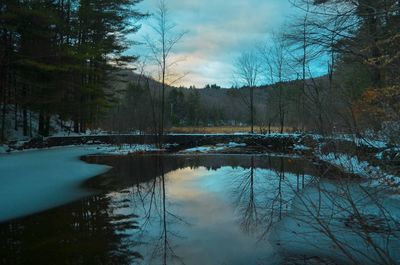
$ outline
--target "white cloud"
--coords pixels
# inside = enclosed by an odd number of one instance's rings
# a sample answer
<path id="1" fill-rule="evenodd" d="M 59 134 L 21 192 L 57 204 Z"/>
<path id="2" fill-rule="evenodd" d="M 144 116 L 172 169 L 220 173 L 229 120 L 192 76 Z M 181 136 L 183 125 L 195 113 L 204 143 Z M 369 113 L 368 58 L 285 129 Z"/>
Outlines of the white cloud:
<path id="1" fill-rule="evenodd" d="M 225 86 L 230 86 L 232 82 L 232 63 L 241 51 L 251 47 L 267 38 L 268 33 L 282 25 L 289 14 L 293 12 L 287 0 L 229 0 L 215 0 L 211 1 L 197 0 L 165 0 L 168 6 L 170 19 L 176 24 L 177 30 L 189 30 L 176 49 L 174 54 L 174 58 L 185 57 L 185 61 L 179 63 L 175 70 L 190 74 L 179 83 L 183 85 L 194 85 L 201 87 L 208 83 L 215 83 Z M 138 7 L 144 11 L 155 12 L 158 0 L 145 0 Z M 151 19 L 143 22 L 143 27 L 136 39 L 152 32 L 146 23 L 151 23 Z M 130 51 L 142 55 L 146 53 L 143 47 L 137 46 Z"/>

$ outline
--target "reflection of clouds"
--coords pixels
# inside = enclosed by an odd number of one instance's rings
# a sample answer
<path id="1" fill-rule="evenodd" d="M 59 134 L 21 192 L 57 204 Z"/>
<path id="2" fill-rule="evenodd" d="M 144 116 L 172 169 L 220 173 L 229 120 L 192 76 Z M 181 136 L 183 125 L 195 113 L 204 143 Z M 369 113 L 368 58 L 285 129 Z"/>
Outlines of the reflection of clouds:
<path id="1" fill-rule="evenodd" d="M 190 58 L 180 63 L 176 71 L 191 74 L 178 84 L 203 86 L 207 83 L 216 83 L 226 86 L 230 86 L 232 77 L 231 64 L 240 51 L 264 40 L 271 30 L 280 26 L 291 11 L 289 2 L 280 0 L 254 0 L 244 1 L 240 0 L 228 1 L 220 0 L 210 1 L 194 0 L 190 1 L 168 0 L 166 2 L 169 8 L 170 18 L 177 24 L 177 29 L 190 31 L 177 46 L 175 50 L 178 56 Z M 148 10 L 152 13 L 159 0 L 147 0 L 138 6 L 143 10 Z M 140 34 L 145 35 L 151 32 L 148 25 L 152 20 L 145 21 Z M 144 53 L 135 47 L 135 52 Z"/>
<path id="2" fill-rule="evenodd" d="M 282 219 L 283 214 L 287 213 L 291 206 L 291 202 L 302 188 L 314 178 L 306 175 L 305 176 L 300 167 L 297 174 L 290 173 L 285 171 L 283 158 L 280 162 L 281 166 L 279 170 L 263 169 L 254 168 L 254 163 L 252 159 L 252 167 L 238 172 L 232 172 L 229 186 L 232 191 L 232 197 L 236 212 L 236 216 L 242 229 L 245 233 L 257 235 L 260 238 L 265 238 L 274 224 Z"/>
<path id="3" fill-rule="evenodd" d="M 166 175 L 167 183 L 175 183 L 172 185 L 167 185 L 166 190 L 167 188 L 167 193 L 169 198 L 176 200 L 188 200 L 188 199 L 192 200 L 198 198 L 202 195 L 204 195 L 205 191 L 196 189 L 190 184 L 197 179 L 208 175 L 208 170 L 203 167 L 198 168 L 194 170 L 189 167 L 185 168 L 179 169 L 172 172 Z"/>
<path id="4" fill-rule="evenodd" d="M 133 213 L 139 216 L 138 221 L 139 228 L 129 232 L 132 238 L 138 243 L 135 247 L 144 257 L 142 264 L 162 264 L 163 255 L 166 251 L 168 264 L 181 264 L 181 260 L 187 264 L 213 264 L 216 260 L 223 264 L 256 264 L 259 259 L 269 255 L 272 250 L 268 245 L 258 243 L 256 239 L 248 236 L 242 232 L 235 219 L 235 214 L 230 201 L 230 195 L 227 191 L 230 175 L 226 173 L 243 172 L 243 168 L 222 167 L 216 170 L 208 170 L 204 167 L 192 168 L 188 167 L 170 172 L 165 175 L 166 191 L 166 219 L 167 238 L 164 233 L 163 212 L 162 200 L 163 194 L 161 178 L 134 186 L 119 193 L 110 193 L 114 201 L 126 201 L 127 207 L 118 209 L 114 214 L 126 214 Z M 167 239 L 167 244 L 162 240 Z"/>
<path id="5" fill-rule="evenodd" d="M 286 173 L 283 164 L 284 160 L 273 159 L 274 165 L 270 165 L 264 159 L 262 164 L 271 169 L 263 169 L 255 167 L 261 163 L 256 157 L 246 157 L 245 166 L 222 166 L 214 170 L 201 166 L 184 167 L 165 174 L 165 194 L 163 188 L 164 184 L 162 177 L 132 186 L 120 195 L 112 193 L 112 197 L 119 197 L 119 201 L 126 201 L 125 214 L 138 214 L 138 229 L 131 231 L 132 237 L 139 244 L 135 247 L 144 257 L 143 264 L 160 264 L 164 256 L 169 264 L 181 264 L 181 260 L 187 264 L 213 264 L 216 260 L 223 264 L 257 264 L 257 260 L 273 254 L 273 250 L 263 236 L 268 224 L 278 220 L 280 207 L 284 211 L 297 190 L 297 185 L 302 186 L 296 173 Z M 283 195 L 274 203 L 279 192 Z M 311 179 L 306 176 L 306 183 Z"/>

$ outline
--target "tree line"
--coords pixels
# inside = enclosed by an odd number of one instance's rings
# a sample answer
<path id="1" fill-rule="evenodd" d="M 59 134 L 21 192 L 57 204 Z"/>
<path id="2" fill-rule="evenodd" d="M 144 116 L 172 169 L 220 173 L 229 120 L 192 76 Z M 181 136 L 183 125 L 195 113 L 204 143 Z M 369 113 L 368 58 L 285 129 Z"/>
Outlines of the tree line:
<path id="1" fill-rule="evenodd" d="M 178 125 L 194 125 L 209 126 L 235 124 L 246 124 L 251 126 L 251 132 L 258 127 L 263 131 L 277 130 L 281 132 L 289 129 L 295 131 L 313 131 L 324 134 L 335 132 L 342 132 L 360 134 L 366 131 L 380 132 L 391 138 L 395 137 L 399 122 L 400 107 L 398 103 L 400 98 L 399 85 L 399 49 L 400 1 L 390 0 L 360 0 L 356 1 L 342 0 L 338 1 L 290 0 L 298 11 L 285 26 L 272 32 L 265 43 L 243 51 L 233 64 L 235 71 L 235 89 L 227 90 L 214 85 L 209 85 L 198 91 L 200 100 L 188 105 L 189 95 L 178 96 L 180 89 L 172 91 L 163 89 L 164 96 L 153 90 L 153 102 L 165 100 L 164 105 L 160 110 L 161 103 L 155 103 L 157 113 L 164 111 L 165 126 Z M 178 41 L 183 35 L 172 35 L 171 39 Z M 188 118 L 190 112 L 196 113 L 197 118 Z M 203 114 L 208 111 L 210 117 L 215 116 L 214 121 Z M 153 52 L 162 50 L 153 46 Z M 167 66 L 175 63 L 167 60 Z M 156 74 L 154 79 L 162 81 Z M 313 71 L 317 67 L 320 73 Z M 164 69 L 167 76 L 169 69 Z M 210 94 L 211 90 L 219 93 Z M 164 75 L 164 83 L 168 82 Z M 173 27 L 166 27 L 172 31 Z"/>
<path id="2" fill-rule="evenodd" d="M 150 89 L 150 93 L 146 86 L 135 82 L 126 83 L 127 88 L 123 98 L 119 103 L 111 109 L 109 115 L 104 121 L 103 126 L 110 131 L 123 132 L 158 133 L 158 121 L 156 115 L 160 110 L 161 99 L 156 97 L 152 97 L 151 94 L 158 91 L 159 87 L 155 85 Z M 165 104 L 165 127 L 196 126 L 214 126 L 225 125 L 229 118 L 226 111 L 223 107 L 207 104 L 202 97 L 202 91 L 198 89 L 174 88 L 168 88 L 166 93 Z M 155 107 L 153 112 L 153 105 Z"/>
<path id="3" fill-rule="evenodd" d="M 0 2 L 0 95 L 1 111 L 0 138 L 5 141 L 7 130 L 22 128 L 25 136 L 37 134 L 45 136 L 49 134 L 51 115 L 58 115 L 61 121 L 72 121 L 73 131 L 80 132 L 100 122 L 108 106 L 115 102 L 114 92 L 108 89 L 113 70 L 137 59 L 133 56 L 127 56 L 123 53 L 133 43 L 127 39 L 128 34 L 135 33 L 140 27 L 135 23 L 145 16 L 134 8 L 141 1 L 137 0 L 46 0 L 35 1 L 5 0 Z M 38 124 L 32 124 L 32 120 L 36 120 Z"/>
<path id="4" fill-rule="evenodd" d="M 276 84 L 272 90 L 264 113 L 267 123 L 273 122 L 282 128 L 286 125 L 302 130 L 313 130 L 325 134 L 337 130 L 359 134 L 367 130 L 382 131 L 393 136 L 399 126 L 400 110 L 398 102 L 400 98 L 399 68 L 400 12 L 400 1 L 392 0 L 359 0 L 355 1 L 345 0 L 291 0 L 294 7 L 298 9 L 298 13 L 282 29 L 272 32 L 266 43 L 243 51 L 235 62 L 236 78 L 240 84 L 250 87 L 254 87 L 263 83 Z M 250 118 L 254 115 L 252 88 L 247 95 L 250 102 L 248 106 L 249 120 L 260 121 L 263 117 Z M 317 67 L 327 73 L 321 78 L 312 70 Z M 292 89 L 294 83 L 298 89 Z"/>
<path id="5" fill-rule="evenodd" d="M 146 57 L 136 66 L 140 78 L 118 90 L 111 85 L 121 78 L 120 69 L 137 60 L 135 56 L 126 56 L 124 52 L 133 43 L 126 37 L 140 29 L 136 22 L 145 16 L 134 8 L 139 1 L 105 0 L 11 1 L 2 1 L 0 8 L 0 53 L 1 139 L 5 139 L 7 129 L 23 128 L 23 135 L 32 135 L 32 117 L 38 116 L 37 133 L 48 136 L 51 115 L 58 115 L 61 121 L 68 121 L 74 132 L 81 132 L 88 128 L 106 127 L 115 130 L 152 132 L 158 135 L 159 144 L 166 126 L 209 126 L 233 124 L 249 124 L 252 133 L 257 126 L 269 131 L 276 126 L 281 133 L 288 128 L 298 131 L 314 131 L 325 134 L 337 131 L 359 134 L 368 130 L 383 132 L 391 138 L 396 138 L 396 130 L 399 126 L 400 107 L 399 50 L 400 0 L 290 0 L 299 11 L 283 28 L 273 31 L 265 43 L 243 51 L 234 64 L 237 89 L 225 90 L 213 83 L 200 90 L 192 89 L 188 92 L 179 88 L 171 89 L 172 85 L 184 75 L 175 74 L 170 70 L 177 62 L 171 55 L 172 51 L 185 35 L 185 31 L 178 31 L 169 14 L 165 1 L 161 1 L 155 14 L 152 28 L 155 34 L 145 39 L 145 45 L 149 51 L 149 62 L 157 67 L 153 72 L 145 72 Z M 320 77 L 313 71 L 316 64 L 327 74 Z"/>

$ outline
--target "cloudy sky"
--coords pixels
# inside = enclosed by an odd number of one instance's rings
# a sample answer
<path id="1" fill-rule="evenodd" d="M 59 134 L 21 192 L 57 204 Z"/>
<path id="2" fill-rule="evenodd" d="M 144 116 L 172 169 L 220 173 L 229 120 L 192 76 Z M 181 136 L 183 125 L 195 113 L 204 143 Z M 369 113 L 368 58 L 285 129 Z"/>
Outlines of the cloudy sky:
<path id="1" fill-rule="evenodd" d="M 232 86 L 234 82 L 233 73 L 233 63 L 243 50 L 248 49 L 267 40 L 271 31 L 281 28 L 297 10 L 290 5 L 289 0 L 213 0 L 209 1 L 201 0 L 166 0 L 169 12 L 169 17 L 176 25 L 176 31 L 188 31 L 181 41 L 175 48 L 172 58 L 182 60 L 173 68 L 173 72 L 187 75 L 183 79 L 173 85 L 180 85 L 202 87 L 206 84 L 216 84 L 226 87 Z M 155 22 L 147 18 L 142 24 L 142 28 L 139 33 L 135 35 L 135 40 L 143 40 L 144 36 L 152 36 L 152 30 L 148 25 Z M 142 11 L 154 13 L 160 0 L 145 0 L 137 6 Z M 135 46 L 130 52 L 140 55 L 144 58 L 149 53 L 144 46 Z"/>

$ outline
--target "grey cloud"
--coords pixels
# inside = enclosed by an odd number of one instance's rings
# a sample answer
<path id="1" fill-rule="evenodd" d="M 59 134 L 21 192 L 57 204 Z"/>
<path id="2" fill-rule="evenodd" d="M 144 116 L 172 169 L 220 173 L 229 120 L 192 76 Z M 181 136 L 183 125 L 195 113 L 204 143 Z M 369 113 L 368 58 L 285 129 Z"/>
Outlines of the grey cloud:
<path id="1" fill-rule="evenodd" d="M 177 29 L 189 31 L 175 50 L 175 56 L 182 55 L 188 59 L 178 66 L 178 70 L 186 70 L 192 73 L 182 83 L 187 85 L 192 83 L 199 87 L 210 82 L 227 86 L 231 85 L 229 81 L 232 77 L 230 66 L 241 50 L 251 47 L 265 39 L 270 31 L 281 26 L 291 10 L 288 0 L 215 0 L 211 1 L 191 0 L 167 0 L 170 19 L 177 25 Z M 154 12 L 158 0 L 146 0 L 139 6 L 144 11 Z M 150 32 L 149 27 L 144 24 L 141 34 L 144 35 Z M 137 49 L 132 51 L 142 53 L 142 49 Z"/>

